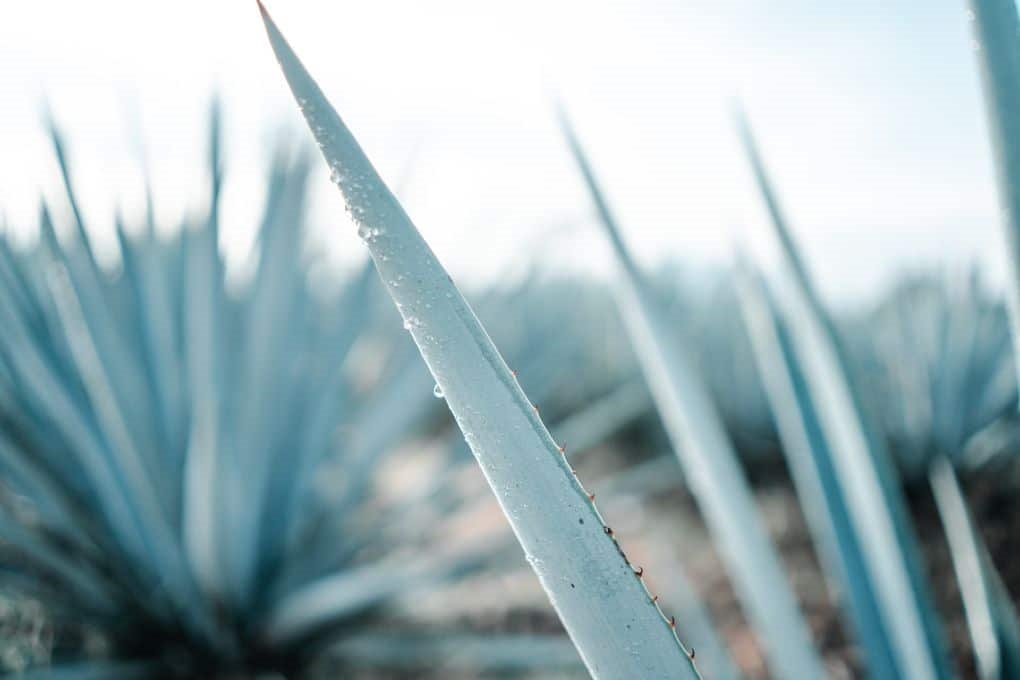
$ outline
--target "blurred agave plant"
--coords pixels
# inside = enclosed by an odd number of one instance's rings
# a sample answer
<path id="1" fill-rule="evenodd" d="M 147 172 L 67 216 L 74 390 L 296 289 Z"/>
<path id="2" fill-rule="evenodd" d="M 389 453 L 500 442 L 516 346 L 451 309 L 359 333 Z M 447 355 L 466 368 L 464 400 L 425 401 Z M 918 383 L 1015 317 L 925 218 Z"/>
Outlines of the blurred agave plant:
<path id="1" fill-rule="evenodd" d="M 904 280 L 869 314 L 848 324 L 848 336 L 864 388 L 873 393 L 869 399 L 906 477 L 915 478 L 926 471 L 932 456 L 949 456 L 957 466 L 971 468 L 987 463 L 992 451 L 985 451 L 980 458 L 968 443 L 993 424 L 1003 421 L 1015 412 L 1017 393 L 1007 314 L 1003 303 L 983 290 L 976 276 L 963 279 L 928 274 Z"/>
<path id="2" fill-rule="evenodd" d="M 98 265 L 74 192 L 61 137 L 53 127 L 53 140 L 73 218 L 69 238 L 58 238 L 49 209 L 41 209 L 39 245 L 22 251 L 0 237 L 0 470 L 0 583 L 41 603 L 58 638 L 50 659 L 38 651 L 4 661 L 7 669 L 35 677 L 26 659 L 40 662 L 39 677 L 210 677 L 273 673 L 294 677 L 324 666 L 354 677 L 360 670 L 387 667 L 527 670 L 537 667 L 579 668 L 576 652 L 563 635 L 472 636 L 464 631 L 403 630 L 393 622 L 413 619 L 394 604 L 423 585 L 447 582 L 505 561 L 506 536 L 469 538 L 454 534 L 442 515 L 418 504 L 414 513 L 383 473 L 385 456 L 416 435 L 422 443 L 441 403 L 407 336 L 378 321 L 374 273 L 368 265 L 331 296 L 321 295 L 306 278 L 303 233 L 308 156 L 281 150 L 273 160 L 250 281 L 238 290 L 228 285 L 217 245 L 221 176 L 218 114 L 213 114 L 210 148 L 211 200 L 206 215 L 166 238 L 157 236 L 151 206 L 138 230 L 117 225 L 122 267 L 114 273 Z M 425 500 L 450 502 L 458 488 L 439 483 Z M 66 644 L 69 630 L 86 631 L 90 644 Z M 460 450 L 443 438 L 420 449 Z"/>

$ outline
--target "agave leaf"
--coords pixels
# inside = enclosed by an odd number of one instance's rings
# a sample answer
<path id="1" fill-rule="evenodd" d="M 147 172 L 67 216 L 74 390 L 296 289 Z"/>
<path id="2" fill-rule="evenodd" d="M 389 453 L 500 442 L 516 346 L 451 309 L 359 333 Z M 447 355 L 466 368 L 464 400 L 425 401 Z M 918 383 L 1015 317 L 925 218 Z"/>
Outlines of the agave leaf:
<path id="1" fill-rule="evenodd" d="M 18 260 L 15 256 L 5 238 L 0 238 L 0 281 L 6 294 L 14 300 L 21 314 L 31 314 L 33 309 L 39 309 L 33 305 L 35 297 L 29 283 L 24 278 L 18 266 Z"/>
<path id="2" fill-rule="evenodd" d="M 213 625 L 205 609 L 196 605 L 197 588 L 188 569 L 182 547 L 176 537 L 165 507 L 160 504 L 153 468 L 146 469 L 147 458 L 142 456 L 126 422 L 126 415 L 119 404 L 107 368 L 111 365 L 100 358 L 95 336 L 86 322 L 81 297 L 77 296 L 68 267 L 55 263 L 47 274 L 60 318 L 70 343 L 71 353 L 104 442 L 112 465 L 111 473 L 117 480 L 127 499 L 132 515 L 140 525 L 139 533 L 152 573 L 161 575 L 163 585 L 178 608 L 187 614 L 200 634 L 213 635 Z"/>
<path id="3" fill-rule="evenodd" d="M 617 290 L 618 304 L 644 374 L 690 488 L 704 514 L 708 526 L 719 543 L 731 579 L 750 620 L 763 641 L 769 663 L 777 676 L 793 678 L 823 677 L 822 664 L 813 649 L 809 633 L 775 551 L 771 544 L 734 450 L 684 344 L 668 331 L 665 312 L 627 249 L 591 167 L 570 124 L 561 112 L 562 129 L 592 198 L 623 275 Z"/>
<path id="4" fill-rule="evenodd" d="M 57 241 L 48 214 L 44 208 L 40 224 L 49 260 L 43 266 L 43 277 L 54 306 L 62 337 L 66 337 L 71 373 L 80 377 L 85 399 L 95 414 L 99 437 L 106 446 L 99 454 L 109 458 L 113 472 L 118 478 L 134 510 L 150 530 L 139 533 L 147 541 L 155 559 L 165 559 L 169 565 L 179 561 L 170 529 L 168 511 L 154 481 L 157 472 L 154 454 L 140 430 L 131 426 L 132 418 L 137 412 L 138 405 L 125 410 L 125 406 L 137 392 L 135 381 L 124 378 L 135 371 L 129 364 L 131 355 L 113 329 L 117 327 L 103 297 L 101 282 L 92 268 L 82 267 L 80 258 L 64 251 Z"/>
<path id="5" fill-rule="evenodd" d="M 35 344 L 29 339 L 27 330 L 0 296 L 0 323 L 4 328 L 3 351 L 16 361 L 6 362 L 13 371 L 22 396 L 37 412 L 49 414 L 55 429 L 64 440 L 76 442 L 75 452 L 79 458 L 66 468 L 63 474 L 73 474 L 77 469 L 82 471 L 105 520 L 114 534 L 119 536 L 119 543 L 136 556 L 141 564 L 150 564 L 136 515 L 121 493 L 120 484 L 92 428 L 84 419 L 73 396 L 67 394 L 53 368 L 40 354 Z M 67 477 L 68 484 L 73 487 L 75 483 Z M 60 470 L 60 466 L 51 466 L 55 470 Z"/>
<path id="6" fill-rule="evenodd" d="M 281 394 L 284 377 L 295 354 L 301 354 L 289 346 L 296 323 L 296 301 L 300 299 L 302 269 L 299 265 L 301 237 L 280 225 L 302 224 L 300 214 L 308 171 L 308 159 L 302 158 L 297 161 L 298 169 L 285 175 L 277 206 L 267 206 L 263 223 L 263 243 L 245 320 L 248 345 L 238 372 L 236 388 L 240 394 Z M 247 471 L 243 493 L 245 504 L 263 507 L 274 466 L 274 446 L 284 411 L 273 399 L 246 399 L 241 401 L 233 431 L 237 433 L 236 453 L 244 455 L 243 464 Z M 242 553 L 237 577 L 241 597 L 245 602 L 253 598 L 261 545 L 261 524 L 266 517 L 261 513 L 245 513 L 235 538 L 241 545 Z"/>
<path id="7" fill-rule="evenodd" d="M 692 662 L 629 564 L 535 411 L 459 291 L 260 4 L 268 36 L 289 85 L 323 153 L 380 274 L 481 467 L 530 562 L 592 675 L 597 678 L 648 677 L 697 677 Z"/>
<path id="8" fill-rule="evenodd" d="M 1008 277 L 1006 296 L 1013 332 L 1014 355 L 1020 357 L 1020 36 L 1020 22 L 1014 0 L 970 0 L 973 32 L 979 47 L 978 56 L 993 152 L 996 164 L 999 198 Z M 1020 360 L 1015 368 L 1020 373 Z"/>
<path id="9" fill-rule="evenodd" d="M 22 414 L 15 411 L 13 394 L 23 387 L 25 375 L 19 368 L 9 364 L 17 352 L 0 345 L 0 365 L 4 366 L 3 390 L 0 390 L 0 405 L 5 411 L 0 419 L 4 432 L 0 437 L 0 459 L 13 476 L 34 489 L 37 495 L 48 496 L 66 494 L 67 499 L 78 502 L 90 497 L 94 489 L 89 486 L 90 477 L 78 456 L 64 456 L 60 447 L 67 443 L 62 438 L 66 431 L 56 428 L 44 433 L 32 428 L 32 423 L 40 419 L 37 410 L 43 402 L 37 401 L 26 403 Z M 26 444 L 37 447 L 39 454 L 29 461 L 19 452 L 17 444 Z M 4 318 L 3 309 L 0 309 L 0 318 Z M 12 448 L 5 450 L 7 443 Z"/>
<path id="10" fill-rule="evenodd" d="M 149 401 L 149 396 L 141 377 L 143 373 L 138 352 L 119 332 L 121 325 L 116 323 L 115 312 L 108 303 L 103 274 L 95 258 L 71 183 L 64 146 L 54 122 L 50 119 L 51 137 L 77 228 L 77 238 L 69 249 L 62 248 L 53 235 L 48 213 L 44 210 L 41 226 L 52 256 L 59 260 L 65 268 L 85 324 L 92 338 L 91 342 L 108 378 L 109 395 L 119 412 L 123 414 L 123 428 L 134 447 L 136 456 L 141 457 L 154 475 L 158 447 L 151 416 L 155 412 Z"/>
<path id="11" fill-rule="evenodd" d="M 869 675 L 876 678 L 895 677 L 894 657 L 880 612 L 875 589 L 866 570 L 859 537 L 854 533 L 845 496 L 837 480 L 830 450 L 823 436 L 817 413 L 807 391 L 804 377 L 794 355 L 787 331 L 778 318 L 760 276 L 743 265 L 739 268 L 737 280 L 742 308 L 757 357 L 759 371 L 775 415 L 784 453 L 819 554 L 829 576 L 835 579 L 842 606 L 849 612 L 856 634 L 865 653 Z"/>
<path id="12" fill-rule="evenodd" d="M 211 228 L 195 233 L 186 233 L 184 275 L 185 293 L 182 300 L 185 356 L 191 409 L 183 478 L 183 535 L 189 561 L 201 585 L 206 591 L 221 593 L 227 588 L 224 584 L 227 556 L 222 554 L 221 535 L 229 535 L 233 525 L 230 511 L 238 497 L 238 491 L 231 481 L 234 477 L 221 470 L 217 455 L 223 441 L 220 403 L 222 367 L 221 327 L 222 323 L 218 256 Z"/>
<path id="13" fill-rule="evenodd" d="M 1009 275 L 1006 297 L 1012 328 L 1015 371 L 1020 369 L 1020 299 L 1020 128 L 1016 118 L 1020 107 L 1020 41 L 1017 36 L 1020 29 L 1016 4 L 1010 0 L 970 0 L 973 28 L 979 47 L 979 57 L 993 151 L 996 161 L 999 197 L 1002 213 L 1007 271 Z M 960 561 L 957 567 L 982 676 L 999 671 L 1007 675 L 1020 673 L 1020 654 L 1017 643 L 1019 637 L 1016 613 L 996 573 L 971 527 L 952 472 L 934 470 L 933 485 L 950 541 L 959 543 L 961 552 L 953 551 L 954 557 Z M 987 631 L 989 624 L 995 628 L 995 647 Z M 965 570 L 972 582 L 965 583 L 961 570 Z"/>
<path id="14" fill-rule="evenodd" d="M 154 434 L 160 457 L 178 464 L 183 422 L 179 407 L 182 395 L 179 377 L 180 367 L 174 362 L 176 351 L 169 333 L 169 306 L 158 270 L 148 257 L 156 250 L 150 240 L 141 245 L 128 238 L 122 221 L 118 218 L 116 231 L 123 261 L 123 275 L 127 282 L 131 298 L 129 305 L 142 349 L 142 366 L 149 389 L 149 396 L 159 415 L 154 421 Z M 177 484 L 159 484 L 163 496 L 162 500 L 176 526 L 181 510 L 178 503 Z M 171 474 L 178 481 L 178 465 L 160 466 L 162 474 Z"/>
<path id="15" fill-rule="evenodd" d="M 946 457 L 940 456 L 932 464 L 929 479 L 936 505 L 944 527 L 963 602 L 979 675 L 983 679 L 1020 677 L 1020 625 L 1010 597 L 991 564 L 984 546 L 972 523 L 954 468 Z"/>
<path id="16" fill-rule="evenodd" d="M 361 633 L 347 637 L 329 649 L 327 653 L 338 657 L 347 665 L 371 669 L 388 668 L 406 668 L 412 670 L 427 668 L 466 672 L 506 672 L 567 670 L 581 667 L 576 649 L 566 636 L 530 634 L 502 634 L 481 636 L 457 634 L 427 635 L 413 635 L 389 633 Z"/>
<path id="17" fill-rule="evenodd" d="M 99 278 L 100 272 L 91 242 L 79 205 L 70 175 L 66 152 L 62 135 L 52 115 L 47 111 L 45 115 L 51 142 L 58 165 L 69 206 L 73 215 L 77 236 L 86 254 L 88 264 L 94 276 Z"/>
<path id="18" fill-rule="evenodd" d="M 165 541 L 162 547 L 150 546 L 152 550 L 164 550 L 173 545 L 168 519 L 163 508 L 158 505 L 159 494 L 151 470 L 147 470 L 132 440 L 123 414 L 119 409 L 108 378 L 84 319 L 84 313 L 73 292 L 68 276 L 63 269 L 55 269 L 50 276 L 53 297 L 56 302 L 66 335 L 71 341 L 72 356 L 83 381 L 89 401 L 96 415 L 100 430 L 113 459 L 113 466 L 122 481 L 125 492 L 135 509 L 154 536 L 143 534 L 147 541 L 154 537 L 156 542 Z"/>
<path id="19" fill-rule="evenodd" d="M 917 543 L 909 524 L 897 475 L 882 441 L 869 428 L 840 341 L 811 282 L 808 272 L 793 240 L 745 119 L 738 114 L 738 130 L 761 194 L 769 212 L 773 232 L 781 247 L 782 262 L 793 283 L 783 301 L 783 312 L 789 324 L 795 355 L 803 374 L 833 460 L 835 470 L 866 560 L 866 566 L 877 591 L 883 619 L 893 641 L 899 672 L 909 678 L 945 678 L 951 675 L 951 668 L 918 561 Z"/>

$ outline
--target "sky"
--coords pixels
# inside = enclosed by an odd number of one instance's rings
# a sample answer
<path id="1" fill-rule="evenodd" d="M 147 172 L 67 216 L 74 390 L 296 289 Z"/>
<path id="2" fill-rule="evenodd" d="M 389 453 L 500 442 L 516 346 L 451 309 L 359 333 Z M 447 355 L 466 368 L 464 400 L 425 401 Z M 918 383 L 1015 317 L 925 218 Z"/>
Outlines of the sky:
<path id="1" fill-rule="evenodd" d="M 994 283 L 1003 269 L 992 168 L 969 23 L 963 0 L 517 0 L 513 3 L 460 0 L 343 2 L 320 0 L 266 0 L 270 12 L 442 260 L 459 280 L 478 285 L 512 276 L 536 256 L 551 271 L 610 272 L 611 264 L 587 198 L 555 124 L 553 101 L 560 101 L 574 121 L 634 251 L 650 266 L 673 260 L 707 266 L 728 263 L 735 243 L 770 262 L 764 216 L 734 137 L 730 111 L 739 100 L 748 113 L 797 235 L 825 294 L 838 301 L 874 296 L 900 271 L 979 264 Z M 203 157 L 207 109 L 214 92 L 223 100 L 227 141 L 224 250 L 233 263 L 244 260 L 261 206 L 268 157 L 279 135 L 308 138 L 268 47 L 253 0 L 183 0 L 148 4 L 130 0 L 37 0 L 7 7 L 0 32 L 0 213 L 16 239 L 31 239 L 40 194 L 60 205 L 56 170 L 40 120 L 45 102 L 67 134 L 76 184 L 101 251 L 114 258 L 113 213 L 139 214 L 141 191 L 140 156 L 143 148 L 154 177 L 158 214 L 170 226 L 200 205 L 207 189 Z M 341 267 L 365 256 L 322 165 L 313 188 L 313 237 Z"/>

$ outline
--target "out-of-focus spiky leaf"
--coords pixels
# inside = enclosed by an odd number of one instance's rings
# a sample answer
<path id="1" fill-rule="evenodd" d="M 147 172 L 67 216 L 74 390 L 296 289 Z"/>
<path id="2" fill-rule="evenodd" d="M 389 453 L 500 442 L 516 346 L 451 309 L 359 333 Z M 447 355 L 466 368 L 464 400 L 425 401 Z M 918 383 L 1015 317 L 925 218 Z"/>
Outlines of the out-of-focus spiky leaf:
<path id="1" fill-rule="evenodd" d="M 996 160 L 999 200 L 1002 210 L 1002 225 L 1006 263 L 1009 279 L 1006 292 L 1013 332 L 1014 354 L 1020 357 L 1020 36 L 1020 25 L 1016 3 L 1012 0 L 970 0 L 973 30 L 978 47 L 978 59 L 983 79 L 984 92 L 993 152 Z M 1020 372 L 1020 361 L 1015 368 Z"/>
<path id="2" fill-rule="evenodd" d="M 846 499 L 836 477 L 831 454 L 785 328 L 778 316 L 762 280 L 744 266 L 737 272 L 742 307 L 758 358 L 759 369 L 774 410 L 787 461 L 815 544 L 828 573 L 836 579 L 835 590 L 840 597 L 840 604 L 850 613 L 855 633 L 864 651 L 869 674 L 873 677 L 895 677 L 894 656 L 880 611 L 876 590 L 865 567 L 860 540 L 853 530 Z"/>
<path id="3" fill-rule="evenodd" d="M 881 605 L 881 614 L 892 637 L 898 671 L 907 677 L 928 678 L 948 678 L 952 673 L 918 560 L 916 540 L 908 521 L 898 477 L 881 439 L 868 427 L 859 394 L 855 390 L 841 343 L 811 282 L 807 269 L 796 247 L 743 115 L 738 116 L 738 130 L 770 218 L 770 224 L 780 247 L 785 271 L 790 278 L 789 294 L 780 300 L 795 353 L 833 460 L 836 474 L 848 504 L 851 518 Z"/>
<path id="4" fill-rule="evenodd" d="M 964 605 L 979 676 L 984 679 L 1020 677 L 1020 625 L 1010 597 L 1001 582 L 972 523 L 963 494 L 951 462 L 946 457 L 938 457 L 931 466 L 930 481 L 933 494 L 946 534 Z"/>
<path id="5" fill-rule="evenodd" d="M 664 324 L 665 315 L 625 245 L 620 232 L 572 128 L 561 113 L 562 129 L 591 195 L 621 271 L 618 302 L 648 384 L 691 489 L 722 552 L 730 575 L 744 608 L 764 644 L 770 666 L 782 677 L 821 677 L 821 663 L 813 649 L 811 637 L 755 505 L 750 488 L 713 405 L 689 356 L 689 350 L 668 332 Z"/>

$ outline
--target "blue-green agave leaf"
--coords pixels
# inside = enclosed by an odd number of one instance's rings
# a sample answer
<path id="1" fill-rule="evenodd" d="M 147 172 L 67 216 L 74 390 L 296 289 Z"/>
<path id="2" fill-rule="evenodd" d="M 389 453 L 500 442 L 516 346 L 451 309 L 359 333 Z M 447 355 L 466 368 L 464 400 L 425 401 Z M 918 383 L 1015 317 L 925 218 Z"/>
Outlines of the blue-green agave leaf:
<path id="1" fill-rule="evenodd" d="M 1020 33 L 1017 7 L 1014 0 L 970 0 L 973 30 L 978 47 L 978 60 L 982 75 L 989 129 L 996 165 L 999 197 L 1008 279 L 1006 295 L 1012 326 L 1014 354 L 1020 357 Z M 1020 362 L 1016 362 L 1016 369 L 1020 375 Z"/>
<path id="2" fill-rule="evenodd" d="M 973 525 L 962 490 L 951 462 L 945 457 L 939 456 L 931 465 L 930 482 L 937 509 L 944 527 L 965 610 L 968 628 L 972 641 L 979 677 L 985 680 L 1020 677 L 1020 625 L 1010 597 L 994 569 L 985 547 Z"/>
<path id="3" fill-rule="evenodd" d="M 1014 357 L 1020 357 L 1020 117 L 1020 21 L 1014 0 L 971 0 L 970 5 L 978 51 L 993 151 L 995 157 L 1009 279 L 1006 291 L 1006 298 L 1012 326 Z M 992 565 L 971 526 L 961 499 L 957 502 L 958 489 L 949 476 L 955 472 L 933 470 L 933 485 L 946 528 L 955 558 L 961 561 L 957 566 L 982 677 L 994 677 L 997 672 L 1009 677 L 1020 674 L 1020 653 L 1017 642 L 1019 637 L 1016 612 Z M 995 650 L 987 629 L 989 624 L 995 630 Z M 962 569 L 972 581 L 964 583 Z M 1015 368 L 1020 376 L 1020 361 L 1015 361 Z M 961 552 L 957 555 L 957 543 Z"/>
<path id="4" fill-rule="evenodd" d="M 788 332 L 778 318 L 764 283 L 758 274 L 741 265 L 737 273 L 741 305 L 757 357 L 759 371 L 775 415 L 784 453 L 820 557 L 840 596 L 840 604 L 849 612 L 855 633 L 863 649 L 870 678 L 896 678 L 893 652 L 880 612 L 875 589 L 866 570 L 859 537 L 854 531 L 843 491 L 837 480 L 832 457 L 791 345 Z"/>
<path id="5" fill-rule="evenodd" d="M 462 295 L 265 11 L 260 4 L 269 39 L 289 85 L 319 146 L 382 278 L 479 463 L 527 556 L 591 674 L 597 678 L 692 678 L 698 675 L 669 625 L 628 562 L 535 411 Z"/>
<path id="6" fill-rule="evenodd" d="M 203 588 L 211 593 L 226 593 L 225 572 L 229 569 L 220 536 L 231 534 L 233 526 L 228 509 L 238 500 L 239 491 L 231 481 L 233 477 L 222 470 L 217 454 L 224 442 L 221 403 L 222 320 L 217 246 L 210 228 L 194 233 L 187 233 L 185 247 L 181 249 L 187 257 L 182 268 L 184 288 L 183 311 L 184 349 L 190 405 L 189 424 L 183 476 L 183 538 L 190 564 Z"/>
<path id="7" fill-rule="evenodd" d="M 782 261 L 792 284 L 780 302 L 790 330 L 794 351 L 832 457 L 837 477 L 847 500 L 851 518 L 866 560 L 866 566 L 879 598 L 881 614 L 894 644 L 898 671 L 903 677 L 939 679 L 951 676 L 951 668 L 920 566 L 917 545 L 909 522 L 896 471 L 882 441 L 869 426 L 837 333 L 826 313 L 795 244 L 745 119 L 738 113 L 738 131 L 760 191 L 771 218 L 770 223 L 781 248 Z"/>

